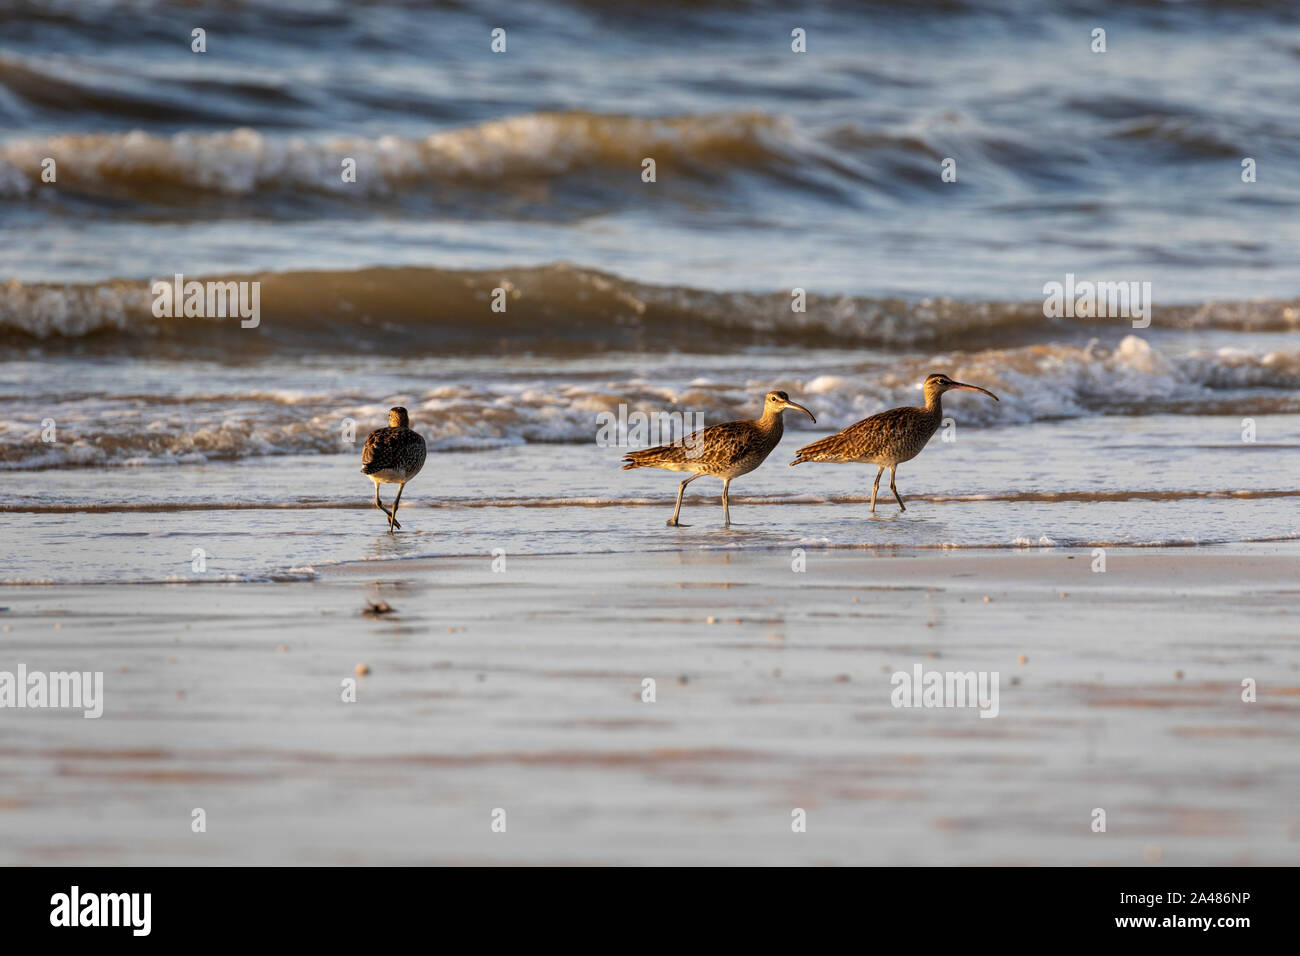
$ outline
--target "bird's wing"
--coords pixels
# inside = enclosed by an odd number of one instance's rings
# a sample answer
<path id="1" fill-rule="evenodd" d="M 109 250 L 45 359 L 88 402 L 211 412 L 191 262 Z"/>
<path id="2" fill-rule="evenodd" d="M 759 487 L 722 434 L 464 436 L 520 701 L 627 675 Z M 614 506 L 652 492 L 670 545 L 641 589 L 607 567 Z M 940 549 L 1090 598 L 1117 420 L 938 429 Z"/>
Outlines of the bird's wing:
<path id="1" fill-rule="evenodd" d="M 908 407 L 900 407 L 881 412 L 853 424 L 835 434 L 799 449 L 796 454 L 803 461 L 817 461 L 846 462 L 864 458 L 871 458 L 881 453 L 890 440 L 912 425 L 916 410 Z"/>
<path id="2" fill-rule="evenodd" d="M 730 465 L 735 464 L 745 457 L 751 449 L 753 438 L 753 424 L 744 420 L 724 423 L 704 429 L 692 436 L 688 436 L 688 441 L 699 435 L 704 444 L 698 448 L 718 449 L 718 458 L 723 464 Z"/>
<path id="3" fill-rule="evenodd" d="M 691 433 L 671 443 L 647 449 L 629 452 L 624 458 L 636 466 L 653 467 L 669 464 L 682 464 L 705 456 L 729 464 L 743 456 L 745 428 L 753 425 L 744 421 L 734 421 L 710 426 Z"/>
<path id="4" fill-rule="evenodd" d="M 362 455 L 363 467 L 374 464 L 382 468 L 391 449 L 391 428 L 381 428 L 370 434 L 363 448 Z"/>

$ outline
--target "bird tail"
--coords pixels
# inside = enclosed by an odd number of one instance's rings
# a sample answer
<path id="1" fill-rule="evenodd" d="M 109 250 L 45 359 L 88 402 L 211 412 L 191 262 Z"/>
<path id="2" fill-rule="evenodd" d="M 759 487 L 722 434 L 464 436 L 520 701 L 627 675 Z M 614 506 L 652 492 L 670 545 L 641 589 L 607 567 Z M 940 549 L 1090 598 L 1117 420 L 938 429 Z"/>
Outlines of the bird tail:
<path id="1" fill-rule="evenodd" d="M 680 444 L 669 444 L 646 449 L 629 452 L 623 459 L 621 470 L 626 470 L 644 467 L 661 467 L 665 464 L 672 463 L 679 463 L 685 460 L 687 450 Z"/>
<path id="2" fill-rule="evenodd" d="M 788 464 L 792 466 L 806 462 L 841 462 L 846 460 L 840 447 L 841 442 L 838 434 L 814 442 L 797 450 L 795 459 Z"/>

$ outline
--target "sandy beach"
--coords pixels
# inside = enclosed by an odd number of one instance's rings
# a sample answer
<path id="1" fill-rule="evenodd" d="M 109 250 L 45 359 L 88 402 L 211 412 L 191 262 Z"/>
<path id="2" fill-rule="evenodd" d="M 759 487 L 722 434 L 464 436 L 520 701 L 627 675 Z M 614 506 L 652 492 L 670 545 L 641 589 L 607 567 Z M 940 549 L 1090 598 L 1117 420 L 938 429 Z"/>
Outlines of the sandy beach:
<path id="1" fill-rule="evenodd" d="M 1293 757 L 1300 734 L 1300 546 L 1109 550 L 1106 573 L 1093 573 L 1089 551 L 807 551 L 802 573 L 782 551 L 512 557 L 496 572 L 490 557 L 342 565 L 308 583 L 8 587 L 1 614 L 7 651 L 31 667 L 105 672 L 105 714 L 96 721 L 65 711 L 10 711 L 0 729 L 0 752 L 8 769 L 0 795 L 0 862 L 7 864 L 470 863 L 767 864 L 1293 864 L 1300 852 L 1299 769 Z M 999 713 L 892 706 L 890 674 L 915 668 L 999 673 Z M 343 703 L 341 684 L 362 665 L 354 703 Z M 194 807 L 206 811 L 207 832 L 190 832 Z M 1106 833 L 1090 830 L 1095 808 L 1107 811 Z M 796 807 L 807 811 L 806 833 L 791 832 Z M 1241 701 L 1244 678 L 1257 682 L 1258 700 Z M 395 610 L 378 618 L 361 613 L 380 600 Z M 505 810 L 506 832 L 492 831 L 495 810 Z M 642 701 L 645 678 L 655 680 L 655 701 Z"/>

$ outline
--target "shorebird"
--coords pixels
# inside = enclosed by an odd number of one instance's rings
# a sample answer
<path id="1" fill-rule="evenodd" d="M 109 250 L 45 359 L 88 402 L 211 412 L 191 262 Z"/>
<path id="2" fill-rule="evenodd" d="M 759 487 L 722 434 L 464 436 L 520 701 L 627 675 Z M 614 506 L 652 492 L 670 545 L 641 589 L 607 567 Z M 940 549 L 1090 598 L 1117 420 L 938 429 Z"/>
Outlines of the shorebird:
<path id="1" fill-rule="evenodd" d="M 985 394 L 997 401 L 998 397 L 984 388 L 955 381 L 945 374 L 937 373 L 928 376 L 924 383 L 925 407 L 899 407 L 876 414 L 858 422 L 833 435 L 799 449 L 791 466 L 804 462 L 858 462 L 878 465 L 878 470 L 872 490 L 871 513 L 874 514 L 880 478 L 886 466 L 891 470 L 890 487 L 902 511 L 907 511 L 895 486 L 896 466 L 919 455 L 942 422 L 941 395 L 948 390 L 969 390 Z"/>
<path id="2" fill-rule="evenodd" d="M 782 412 L 789 407 L 803 412 L 815 423 L 816 419 L 808 409 L 790 400 L 785 391 L 771 391 L 766 394 L 761 419 L 728 422 L 704 428 L 667 445 L 631 452 L 625 456 L 622 470 L 649 467 L 693 473 L 680 484 L 673 517 L 667 521 L 668 526 L 677 526 L 685 487 L 703 474 L 718 477 L 723 480 L 722 499 L 725 527 L 730 527 L 728 491 L 731 480 L 754 470 L 761 464 L 781 440 L 783 433 Z"/>
<path id="3" fill-rule="evenodd" d="M 369 477 L 375 484 L 375 505 L 389 517 L 389 534 L 402 527 L 396 518 L 401 495 L 406 483 L 421 471 L 426 457 L 426 445 L 422 436 L 410 429 L 408 413 L 404 407 L 394 407 L 389 410 L 389 426 L 375 430 L 369 435 L 362 452 L 363 467 L 360 472 Z M 382 505 L 380 498 L 381 483 L 397 483 L 399 487 L 391 512 Z"/>

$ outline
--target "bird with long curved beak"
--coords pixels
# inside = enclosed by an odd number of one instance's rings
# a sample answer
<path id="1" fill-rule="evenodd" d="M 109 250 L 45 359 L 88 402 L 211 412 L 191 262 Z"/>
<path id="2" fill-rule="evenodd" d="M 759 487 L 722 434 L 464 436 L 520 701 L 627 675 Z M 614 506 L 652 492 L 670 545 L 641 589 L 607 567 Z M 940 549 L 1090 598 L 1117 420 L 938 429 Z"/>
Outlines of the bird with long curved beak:
<path id="1" fill-rule="evenodd" d="M 761 417 L 755 420 L 739 420 L 706 427 L 670 444 L 628 453 L 621 470 L 648 467 L 693 473 L 680 484 L 673 516 L 666 524 L 677 527 L 685 486 L 702 475 L 718 476 L 723 482 L 722 499 L 725 527 L 730 527 L 728 494 L 731 480 L 754 470 L 764 461 L 781 440 L 783 433 L 782 413 L 787 409 L 796 409 L 804 413 L 815 423 L 816 419 L 807 408 L 789 399 L 787 392 L 776 390 L 766 393 Z"/>
<path id="2" fill-rule="evenodd" d="M 899 407 L 876 414 L 854 424 L 835 434 L 799 449 L 791 466 L 806 462 L 858 462 L 878 465 L 878 470 L 872 490 L 871 511 L 874 515 L 879 482 L 885 466 L 891 470 L 890 487 L 902 511 L 907 511 L 895 486 L 896 466 L 919 455 L 939 427 L 943 418 L 941 395 L 949 390 L 968 390 L 981 393 L 1000 401 L 992 392 L 981 387 L 955 381 L 942 372 L 928 375 L 923 385 L 926 403 L 923 407 Z"/>

